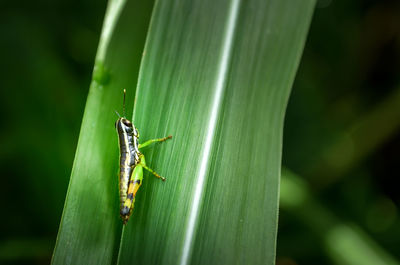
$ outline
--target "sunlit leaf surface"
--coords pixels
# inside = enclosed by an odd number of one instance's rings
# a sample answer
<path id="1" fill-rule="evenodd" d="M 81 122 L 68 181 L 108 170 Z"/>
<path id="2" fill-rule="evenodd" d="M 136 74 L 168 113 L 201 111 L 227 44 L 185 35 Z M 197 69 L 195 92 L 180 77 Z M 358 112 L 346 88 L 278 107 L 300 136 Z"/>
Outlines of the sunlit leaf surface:
<path id="1" fill-rule="evenodd" d="M 149 13 L 152 7 L 143 7 L 140 13 L 133 2 L 129 2 L 122 12 L 109 45 L 104 54 L 104 62 L 98 74 L 101 85 L 92 85 L 89 95 L 78 148 L 57 245 L 53 259 L 53 263 L 136 264 L 273 264 L 275 259 L 283 119 L 288 98 L 304 44 L 314 5 L 314 0 L 295 1 L 283 0 L 216 1 L 166 0 L 157 2 L 153 11 L 138 82 L 136 69 L 139 46 L 137 34 L 142 34 L 135 22 L 145 9 Z M 127 88 L 131 107 L 136 83 L 137 87 L 133 120 L 140 133 L 141 141 L 172 134 L 173 140 L 143 149 L 148 166 L 167 178 L 167 182 L 161 182 L 146 172 L 143 184 L 137 195 L 133 215 L 124 230 L 118 216 L 117 166 L 118 162 L 117 141 L 113 126 L 116 118 L 114 110 L 121 110 L 122 88 Z"/>

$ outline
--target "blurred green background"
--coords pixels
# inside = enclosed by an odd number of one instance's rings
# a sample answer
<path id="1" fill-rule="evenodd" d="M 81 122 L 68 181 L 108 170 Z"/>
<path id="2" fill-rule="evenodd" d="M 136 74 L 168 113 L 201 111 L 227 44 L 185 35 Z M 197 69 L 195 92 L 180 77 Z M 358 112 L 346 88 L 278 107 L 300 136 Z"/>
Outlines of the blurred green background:
<path id="1" fill-rule="evenodd" d="M 400 260 L 399 180 L 400 118 L 400 5 L 399 1 L 367 0 L 348 1 L 320 0 L 316 7 L 307 42 L 288 106 L 284 133 L 283 166 L 293 172 L 307 184 L 309 194 L 319 207 L 300 207 L 294 208 L 282 206 L 279 219 L 277 257 L 278 264 L 335 264 L 324 243 L 326 230 L 313 223 L 330 223 L 320 211 L 335 217 L 335 222 L 354 224 L 391 255 Z M 0 168 L 2 176 L 0 234 L 0 264 L 46 264 L 50 262 L 60 220 L 77 142 L 98 41 L 107 2 L 103 1 L 18 1 L 2 3 L 0 11 L 1 92 Z M 308 215 L 302 214 L 303 209 L 308 209 Z"/>

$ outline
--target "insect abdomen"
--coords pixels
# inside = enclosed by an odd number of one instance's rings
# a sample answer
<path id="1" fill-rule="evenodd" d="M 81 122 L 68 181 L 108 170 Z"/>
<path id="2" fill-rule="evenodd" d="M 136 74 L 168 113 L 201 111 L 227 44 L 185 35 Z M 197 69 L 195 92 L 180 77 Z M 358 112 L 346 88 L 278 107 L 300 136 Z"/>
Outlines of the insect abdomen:
<path id="1" fill-rule="evenodd" d="M 132 175 L 129 181 L 128 186 L 126 199 L 123 204 L 122 206 L 121 204 L 120 214 L 125 224 L 127 222 L 131 214 L 134 205 L 136 193 L 141 185 L 143 180 L 143 167 L 140 165 L 136 165 L 136 166 L 133 171 Z"/>

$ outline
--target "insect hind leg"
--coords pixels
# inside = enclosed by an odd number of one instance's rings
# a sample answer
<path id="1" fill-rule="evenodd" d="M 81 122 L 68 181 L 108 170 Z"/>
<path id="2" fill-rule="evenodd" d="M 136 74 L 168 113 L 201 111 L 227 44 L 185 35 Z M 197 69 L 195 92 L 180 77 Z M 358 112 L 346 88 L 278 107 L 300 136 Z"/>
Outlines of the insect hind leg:
<path id="1" fill-rule="evenodd" d="M 163 181 L 167 180 L 166 179 L 166 178 L 161 176 L 153 170 L 145 165 L 142 165 L 144 169 L 145 169 L 151 173 L 155 176 Z"/>
<path id="2" fill-rule="evenodd" d="M 161 176 L 153 170 L 150 168 L 146 166 L 146 164 L 145 159 L 143 154 L 141 154 L 140 157 L 140 165 L 145 169 L 151 173 L 158 178 L 164 181 L 166 180 L 165 178 Z"/>

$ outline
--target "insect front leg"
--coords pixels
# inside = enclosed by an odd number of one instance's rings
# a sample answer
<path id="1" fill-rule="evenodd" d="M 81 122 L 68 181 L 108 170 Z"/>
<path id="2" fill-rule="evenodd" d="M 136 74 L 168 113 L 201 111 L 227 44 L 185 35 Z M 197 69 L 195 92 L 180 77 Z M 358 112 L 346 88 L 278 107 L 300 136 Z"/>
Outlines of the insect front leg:
<path id="1" fill-rule="evenodd" d="M 145 169 L 151 173 L 158 178 L 164 181 L 166 180 L 165 178 L 161 176 L 153 170 L 150 168 L 146 166 L 146 164 L 145 159 L 143 154 L 141 154 L 140 157 L 140 161 L 139 165 L 140 165 Z"/>
<path id="2" fill-rule="evenodd" d="M 158 142 L 162 142 L 172 138 L 172 136 L 170 135 L 168 136 L 163 138 L 153 139 L 147 141 L 141 144 L 140 143 L 138 147 L 139 149 L 147 146 L 153 143 Z"/>

